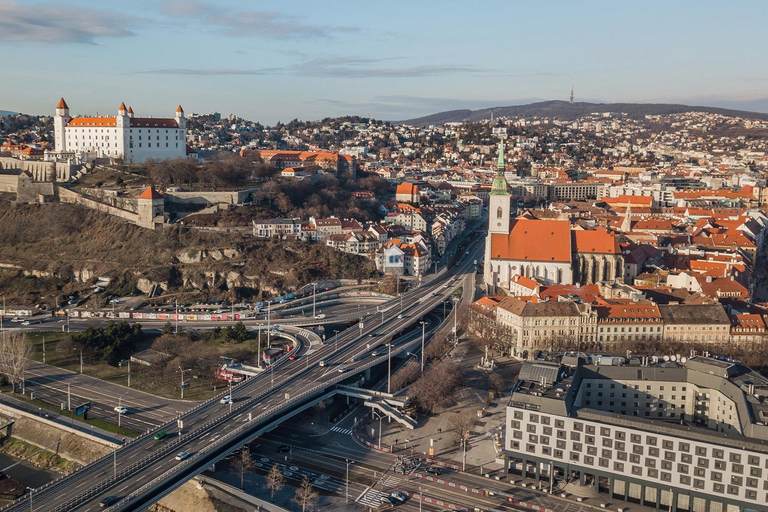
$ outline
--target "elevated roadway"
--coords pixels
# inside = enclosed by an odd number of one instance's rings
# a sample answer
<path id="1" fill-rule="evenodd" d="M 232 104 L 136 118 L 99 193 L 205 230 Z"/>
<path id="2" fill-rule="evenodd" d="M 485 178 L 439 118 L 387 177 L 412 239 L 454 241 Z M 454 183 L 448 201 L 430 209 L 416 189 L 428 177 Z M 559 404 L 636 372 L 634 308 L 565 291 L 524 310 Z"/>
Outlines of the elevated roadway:
<path id="1" fill-rule="evenodd" d="M 217 398 L 198 405 L 181 416 L 180 421 L 166 424 L 162 428 L 143 435 L 99 460 L 26 495 L 2 510 L 44 510 L 48 511 L 97 510 L 102 499 L 108 496 L 118 496 L 119 502 L 108 510 L 142 510 L 186 481 L 239 447 L 272 428 L 294 409 L 325 393 L 327 389 L 387 360 L 388 352 L 357 359 L 362 351 L 367 351 L 372 339 L 386 341 L 418 322 L 425 314 L 441 305 L 464 281 L 464 276 L 475 274 L 474 259 L 480 259 L 483 247 L 481 239 L 457 265 L 424 281 L 421 286 L 385 303 L 386 310 L 376 313 L 370 309 L 362 317 L 362 322 L 338 335 L 333 341 L 310 352 L 305 350 L 294 360 L 284 360 L 266 372 L 233 387 L 233 403 L 221 403 Z M 408 351 L 408 343 L 391 347 L 392 356 Z M 189 453 L 189 457 L 182 461 L 175 460 L 176 454 L 182 451 Z M 167 434 L 165 438 L 156 441 L 152 435 L 162 430 Z"/>

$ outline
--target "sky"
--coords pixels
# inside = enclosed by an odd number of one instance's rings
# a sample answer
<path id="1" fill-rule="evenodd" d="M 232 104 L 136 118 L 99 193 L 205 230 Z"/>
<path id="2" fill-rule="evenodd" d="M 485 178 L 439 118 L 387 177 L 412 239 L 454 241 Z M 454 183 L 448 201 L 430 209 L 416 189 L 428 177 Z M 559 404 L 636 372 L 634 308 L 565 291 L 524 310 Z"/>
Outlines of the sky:
<path id="1" fill-rule="evenodd" d="M 540 0 L 520 1 L 373 1 L 101 0 L 62 0 L 56 1 L 0 0 L 0 109 L 36 114 L 52 114 L 60 96 L 65 98 L 73 114 L 115 115 L 120 101 L 132 106 L 137 115 L 171 116 L 179 103 L 187 113 L 228 112 L 263 124 L 349 115 L 399 120 L 460 108 L 474 109 L 556 99 L 567 100 L 573 83 L 576 101 L 621 102 L 668 102 L 729 107 L 768 112 L 768 29 L 768 1 L 591 1 Z"/>

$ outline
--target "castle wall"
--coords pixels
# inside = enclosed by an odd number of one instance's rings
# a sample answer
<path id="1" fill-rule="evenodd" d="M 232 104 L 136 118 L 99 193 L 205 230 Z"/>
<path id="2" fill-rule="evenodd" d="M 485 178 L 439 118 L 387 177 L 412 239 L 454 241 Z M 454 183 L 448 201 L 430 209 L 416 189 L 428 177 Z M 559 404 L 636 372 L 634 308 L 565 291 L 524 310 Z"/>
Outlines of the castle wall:
<path id="1" fill-rule="evenodd" d="M 68 189 L 58 188 L 59 200 L 63 203 L 77 204 L 98 211 L 112 215 L 139 225 L 139 215 L 133 212 L 114 207 L 86 197 Z"/>
<path id="2" fill-rule="evenodd" d="M 68 182 L 71 176 L 76 169 L 76 166 L 67 162 L 49 162 L 34 160 L 21 160 L 9 157 L 0 157 L 0 168 L 5 170 L 16 169 L 29 172 L 35 181 L 60 182 Z"/>
<path id="3" fill-rule="evenodd" d="M 208 206 L 215 204 L 241 204 L 247 201 L 252 193 L 258 190 L 256 187 L 250 189 L 227 192 L 191 192 L 187 191 L 169 192 L 165 192 L 164 196 L 167 202 L 181 204 L 192 204 Z"/>

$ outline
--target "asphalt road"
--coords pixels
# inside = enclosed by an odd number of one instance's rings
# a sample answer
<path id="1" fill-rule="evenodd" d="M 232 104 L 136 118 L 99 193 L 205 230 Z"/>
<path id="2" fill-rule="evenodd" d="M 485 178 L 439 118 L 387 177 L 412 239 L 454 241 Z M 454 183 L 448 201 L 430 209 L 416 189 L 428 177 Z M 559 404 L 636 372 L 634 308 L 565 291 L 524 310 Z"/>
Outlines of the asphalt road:
<path id="1" fill-rule="evenodd" d="M 286 360 L 274 369 L 237 386 L 233 394 L 234 404 L 223 404 L 214 400 L 201 405 L 183 415 L 183 436 L 176 425 L 166 425 L 167 438 L 157 441 L 150 436 L 143 436 L 118 449 L 114 455 L 93 463 L 59 482 L 33 494 L 31 508 L 26 499 L 11 509 L 66 510 L 98 510 L 101 498 L 114 495 L 123 499 L 115 510 L 139 510 L 188 478 L 208 467 L 213 460 L 228 453 L 258 431 L 258 427 L 290 408 L 302 393 L 314 394 L 374 364 L 386 361 L 386 356 L 366 357 L 352 363 L 347 363 L 352 356 L 360 356 L 371 339 L 367 334 L 376 333 L 378 339 L 384 339 L 404 330 L 434 308 L 439 306 L 462 281 L 463 274 L 474 274 L 473 258 L 477 260 L 483 244 L 476 244 L 474 251 L 464 258 L 463 264 L 424 281 L 422 286 L 404 293 L 402 315 L 399 298 L 392 300 L 383 315 L 371 314 L 364 318 L 362 329 L 348 329 L 338 336 L 338 349 L 335 341 L 310 352 L 305 350 L 296 360 Z M 180 450 L 191 454 L 187 460 L 178 463 L 174 458 Z M 393 347 L 393 354 L 406 351 L 406 346 Z M 347 372 L 338 372 L 341 366 L 347 366 Z M 326 361 L 326 366 L 319 366 L 320 361 Z"/>

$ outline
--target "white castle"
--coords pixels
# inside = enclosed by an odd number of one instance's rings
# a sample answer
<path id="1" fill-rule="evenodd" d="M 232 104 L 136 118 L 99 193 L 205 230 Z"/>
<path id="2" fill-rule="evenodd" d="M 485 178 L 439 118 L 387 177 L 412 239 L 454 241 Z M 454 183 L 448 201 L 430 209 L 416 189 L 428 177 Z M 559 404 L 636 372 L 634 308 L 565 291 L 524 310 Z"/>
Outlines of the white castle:
<path id="1" fill-rule="evenodd" d="M 182 106 L 178 107 L 174 118 L 144 118 L 134 117 L 132 108 L 126 108 L 124 103 L 120 104 L 117 117 L 70 117 L 68 106 L 62 97 L 57 106 L 54 118 L 55 152 L 60 155 L 67 153 L 84 153 L 94 157 L 105 158 L 121 158 L 127 163 L 140 163 L 149 159 L 160 160 L 172 158 L 182 158 L 186 156 L 186 120 Z"/>

